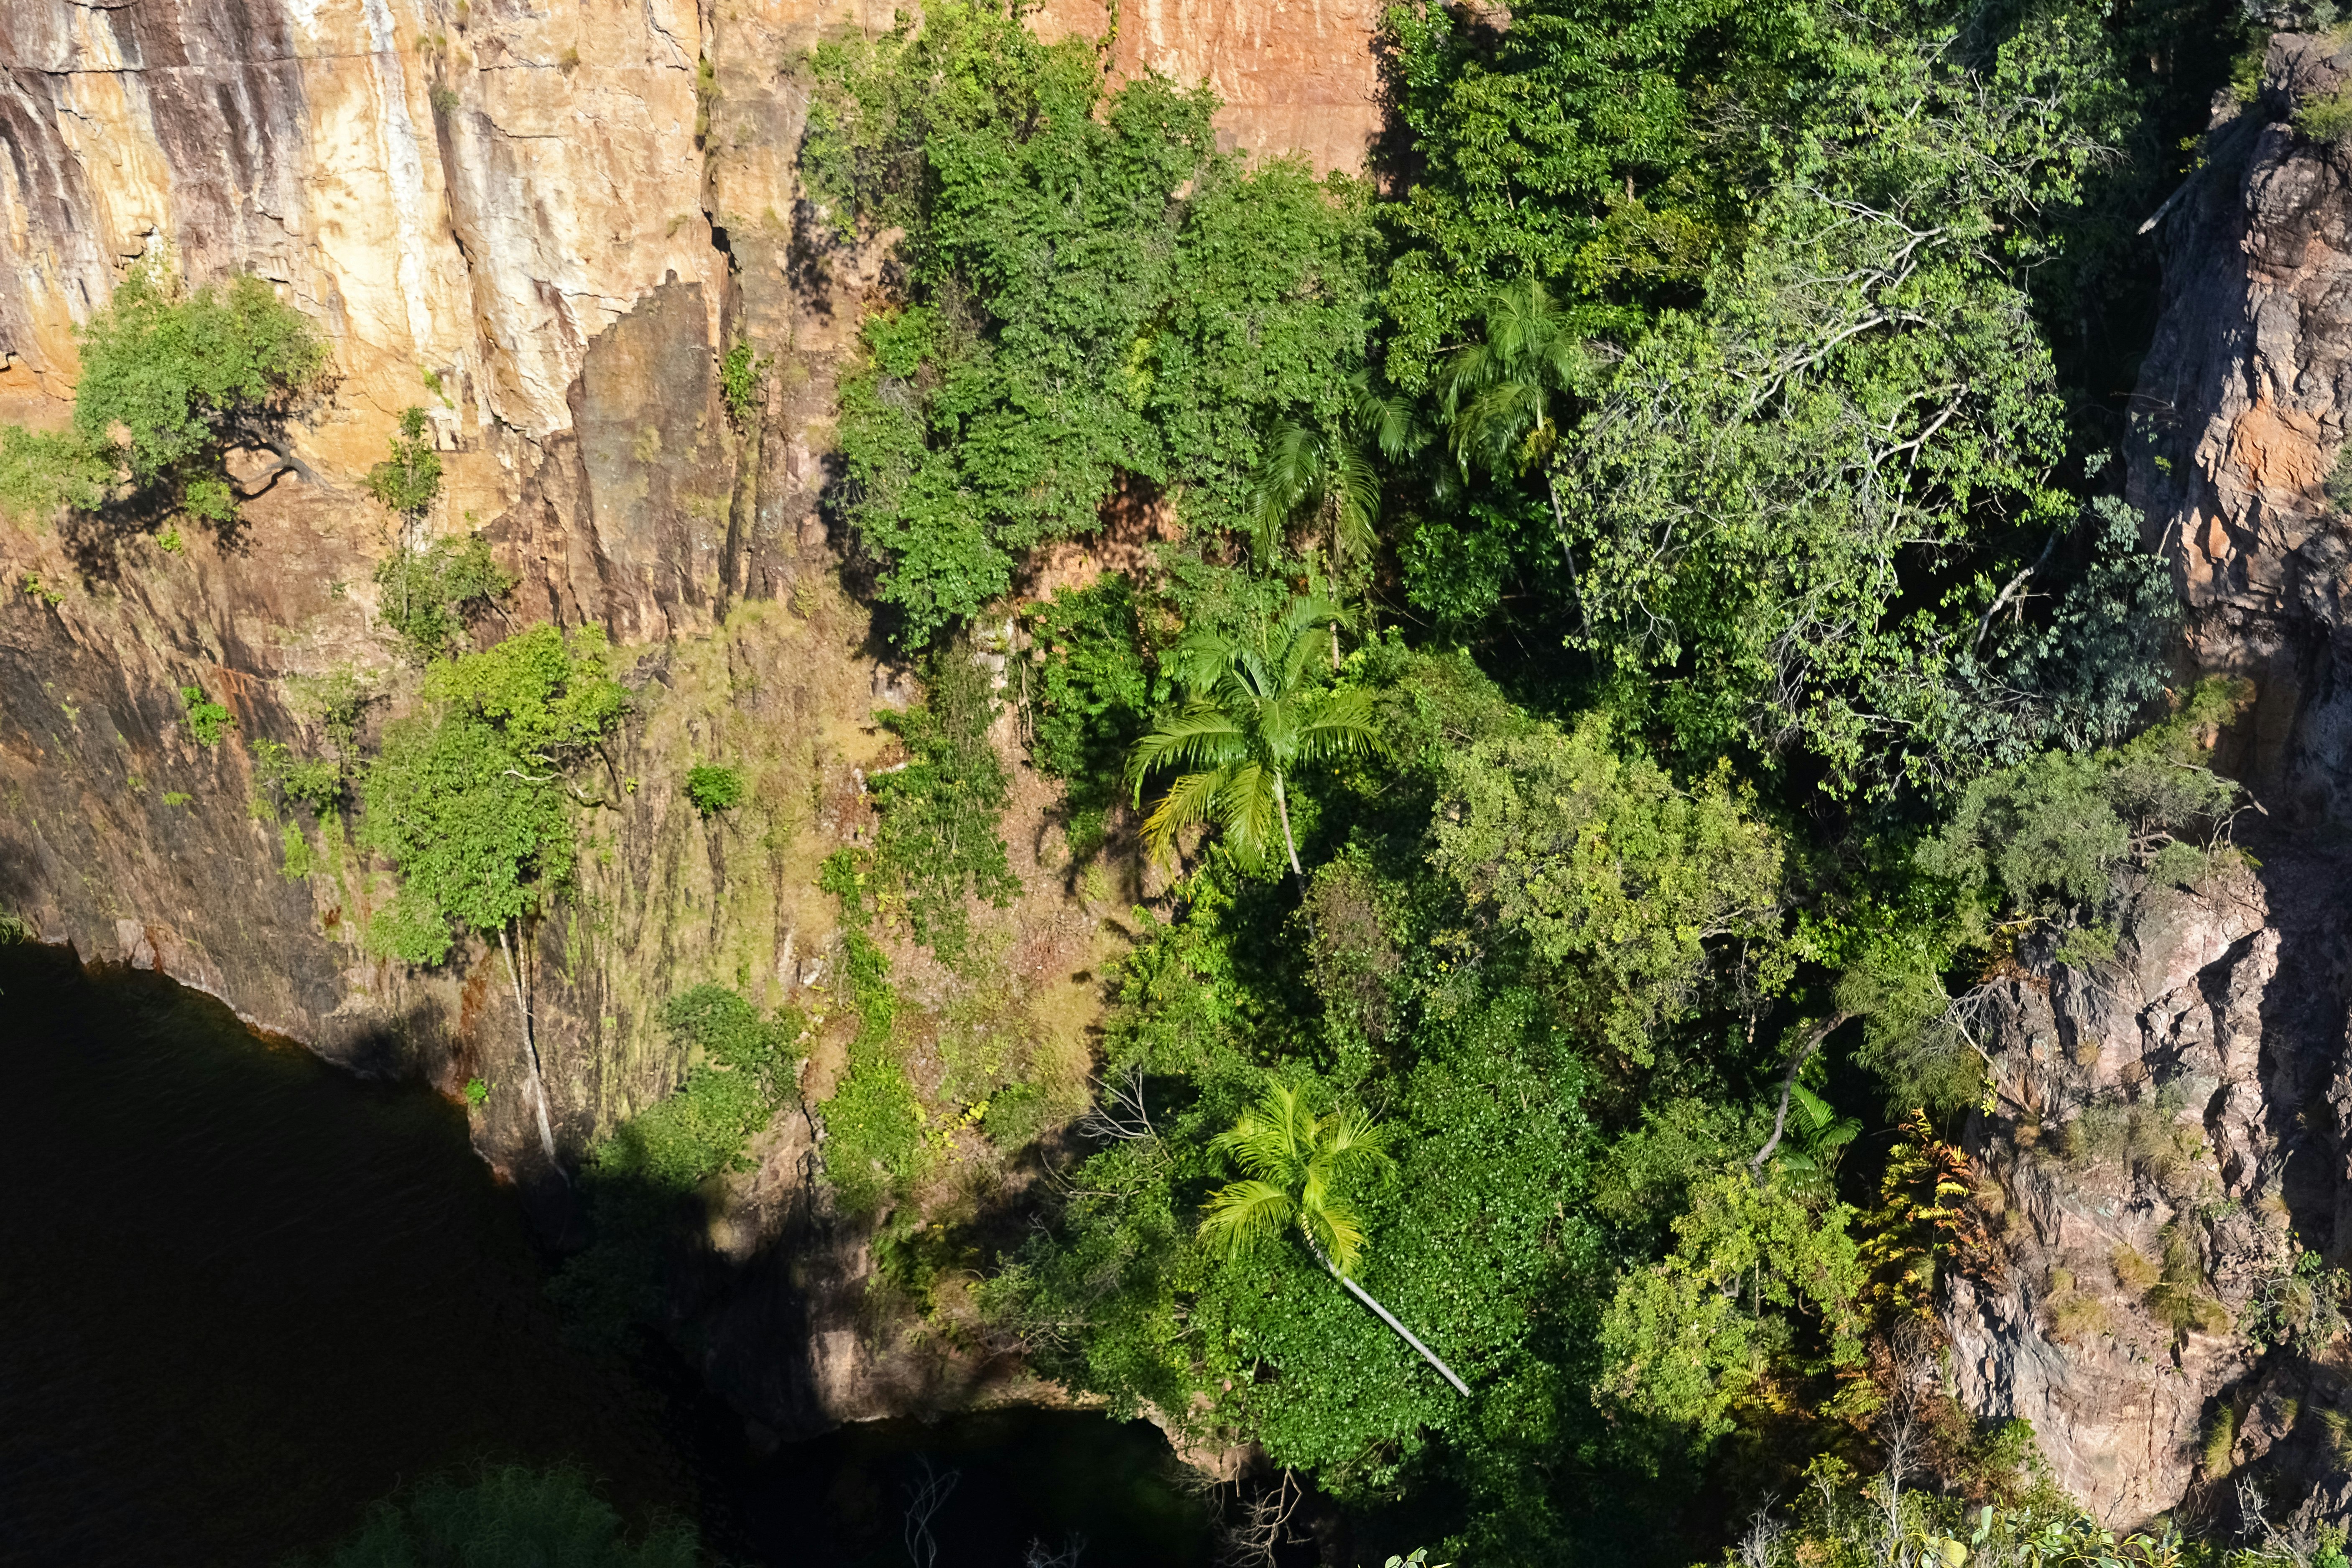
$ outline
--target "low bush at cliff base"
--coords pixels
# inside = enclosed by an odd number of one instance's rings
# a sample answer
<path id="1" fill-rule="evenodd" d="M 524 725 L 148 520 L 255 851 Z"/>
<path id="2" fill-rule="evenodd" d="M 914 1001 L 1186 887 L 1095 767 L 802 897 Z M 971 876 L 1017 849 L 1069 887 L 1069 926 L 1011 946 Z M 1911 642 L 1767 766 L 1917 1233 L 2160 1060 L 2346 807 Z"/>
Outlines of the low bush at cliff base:
<path id="1" fill-rule="evenodd" d="M 747 1169 L 743 1146 L 770 1122 L 777 1110 L 797 1100 L 795 1072 L 807 1034 L 802 1016 L 791 1007 L 765 1016 L 739 992 L 708 983 L 671 997 L 661 1008 L 658 1021 L 682 1061 L 676 1089 L 622 1122 L 591 1152 L 581 1174 L 594 1234 L 591 1246 L 567 1261 L 550 1288 L 574 1337 L 594 1345 L 623 1342 L 632 1326 L 660 1316 L 662 1258 L 696 1189 L 724 1171 Z"/>
<path id="2" fill-rule="evenodd" d="M 625 1531 L 620 1515 L 583 1472 L 568 1467 L 544 1470 L 508 1466 L 486 1469 L 469 1483 L 444 1478 L 427 1481 L 402 1499 L 376 1504 L 356 1532 L 328 1554 L 295 1568 L 700 1568 L 705 1562 L 696 1531 L 683 1522 L 656 1520 L 640 1533 Z"/>

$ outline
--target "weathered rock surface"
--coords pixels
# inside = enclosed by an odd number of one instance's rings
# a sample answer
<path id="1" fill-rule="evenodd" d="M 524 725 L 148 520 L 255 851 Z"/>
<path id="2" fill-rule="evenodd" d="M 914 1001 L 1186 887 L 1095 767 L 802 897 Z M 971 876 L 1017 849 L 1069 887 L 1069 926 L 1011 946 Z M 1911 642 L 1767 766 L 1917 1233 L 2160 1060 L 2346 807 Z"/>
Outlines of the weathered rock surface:
<path id="1" fill-rule="evenodd" d="M 2274 913 L 2270 882 L 2238 872 L 2195 894 L 2166 886 L 2143 889 L 2129 911 L 2130 936 L 2114 963 L 2088 971 L 2059 965 L 2003 984 L 1996 997 L 2001 1055 L 1997 1108 L 1972 1123 L 1971 1148 L 2000 1181 L 2009 1259 L 1999 1280 L 1955 1280 L 1948 1313 L 1958 1396 L 1979 1413 L 2031 1420 L 2059 1483 L 2106 1520 L 2133 1522 L 2175 1505 L 2191 1482 L 2210 1402 L 2252 1365 L 2252 1351 L 2231 1326 L 2260 1282 L 2292 1262 L 2285 1190 L 2312 1134 L 2277 1107 L 2303 1105 L 2326 1080 L 2345 1044 L 2347 952 L 2292 900 Z M 2282 962 L 2299 966 L 2309 1000 L 2336 999 L 2290 1021 L 2278 1016 Z"/>
<path id="2" fill-rule="evenodd" d="M 2340 1362 L 2249 1342 L 2246 1309 L 2310 1247 L 2334 1267 L 2352 1261 L 2352 865 L 2340 847 L 2352 817 L 2352 526 L 2325 491 L 2352 422 L 2352 147 L 2312 142 L 2290 122 L 2297 104 L 2352 86 L 2352 55 L 2327 38 L 2275 37 L 2254 101 L 2221 105 L 2202 166 L 2160 216 L 2167 306 L 2133 405 L 2129 491 L 2175 571 L 2186 616 L 2180 674 L 2247 677 L 2256 702 L 2218 752 L 2267 809 L 2251 843 L 2256 865 L 2200 891 L 2144 889 L 2126 912 L 2117 961 L 2087 972 L 2045 963 L 2005 986 L 1998 1001 L 1999 1107 L 1971 1124 L 1971 1146 L 2006 1196 L 2011 1262 L 2000 1282 L 1958 1281 L 1946 1309 L 1958 1394 L 1979 1414 L 2030 1418 L 2059 1479 L 2113 1524 L 2135 1524 L 2184 1501 L 2214 1500 L 2230 1468 L 2259 1461 L 2279 1476 L 2282 1501 L 2344 1510 L 2347 1466 L 2326 1432 L 2352 1403 Z"/>
<path id="3" fill-rule="evenodd" d="M 1374 0 L 1047 0 L 1034 23 L 1043 37 L 1109 37 L 1111 67 L 1125 79 L 1155 72 L 1189 86 L 1205 80 L 1224 101 L 1216 122 L 1221 146 L 1255 154 L 1298 153 L 1320 170 L 1358 171 L 1385 120 L 1376 37 L 1384 4 Z"/>
<path id="4" fill-rule="evenodd" d="M 2174 565 L 2187 616 L 2187 659 L 2193 670 L 2252 677 L 2259 702 L 2227 758 L 2269 807 L 2304 820 L 2352 821 L 2352 668 L 2347 665 L 2347 568 L 2352 568 L 2352 527 L 2324 493 L 2352 416 L 2352 146 L 2311 142 L 2288 121 L 2295 104 L 2352 83 L 2352 58 L 2326 39 L 2282 35 L 2273 40 L 2259 95 L 2209 134 L 2208 163 L 2177 198 L 2158 231 L 2165 257 L 2167 308 L 2134 399 L 2130 492 Z"/>

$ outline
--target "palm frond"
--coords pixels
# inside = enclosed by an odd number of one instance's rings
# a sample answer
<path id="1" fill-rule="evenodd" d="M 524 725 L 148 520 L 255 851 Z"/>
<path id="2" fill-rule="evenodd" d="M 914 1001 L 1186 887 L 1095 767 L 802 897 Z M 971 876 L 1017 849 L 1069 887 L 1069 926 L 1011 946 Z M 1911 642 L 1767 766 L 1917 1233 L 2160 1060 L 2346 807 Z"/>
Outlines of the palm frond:
<path id="1" fill-rule="evenodd" d="M 1301 596 L 1293 599 L 1275 628 L 1272 639 L 1273 655 L 1278 683 L 1264 690 L 1268 697 L 1282 697 L 1298 686 L 1306 663 L 1318 648 L 1312 635 L 1333 626 L 1345 624 L 1345 614 L 1338 605 L 1321 597 Z"/>
<path id="2" fill-rule="evenodd" d="M 1216 815 L 1218 800 L 1226 780 L 1227 770 L 1218 769 L 1179 775 L 1170 785 L 1144 824 L 1142 836 L 1148 855 L 1155 861 L 1164 860 L 1181 832 Z"/>
<path id="3" fill-rule="evenodd" d="M 1280 831 L 1273 789 L 1273 773 L 1253 761 L 1223 771 L 1223 784 L 1213 809 L 1230 850 L 1245 869 L 1255 870 L 1263 866 L 1272 854 Z"/>
<path id="4" fill-rule="evenodd" d="M 1318 1234 L 1318 1240 L 1341 1275 L 1351 1277 L 1365 1250 L 1366 1237 L 1362 1223 L 1350 1206 L 1336 1199 L 1328 1199 L 1318 1207 L 1308 1207 L 1301 1211 L 1307 1224 Z"/>
<path id="5" fill-rule="evenodd" d="M 1790 1100 L 1798 1142 L 1806 1153 L 1819 1162 L 1853 1140 L 1862 1129 L 1860 1121 L 1853 1118 L 1841 1119 L 1823 1098 L 1800 1082 L 1790 1084 Z"/>
<path id="6" fill-rule="evenodd" d="M 1333 464 L 1338 522 L 1336 542 L 1338 553 L 1345 559 L 1360 559 L 1370 555 L 1377 544 L 1376 530 L 1381 501 L 1380 477 L 1374 464 L 1364 449 L 1350 443 L 1339 446 Z"/>
<path id="7" fill-rule="evenodd" d="M 1304 1111 L 1297 1091 L 1276 1082 L 1268 1085 L 1256 1105 L 1243 1113 L 1233 1127 L 1212 1141 L 1211 1150 L 1234 1159 L 1255 1176 L 1283 1182 L 1295 1181 L 1308 1144 L 1302 1139 L 1299 1122 Z M 1311 1132 L 1312 1120 L 1307 1118 L 1307 1130 Z"/>
<path id="8" fill-rule="evenodd" d="M 1241 1180 L 1225 1185 L 1209 1197 L 1199 1235 L 1221 1247 L 1229 1257 L 1238 1256 L 1278 1237 L 1297 1213 L 1295 1201 L 1285 1189 L 1262 1180 Z"/>
<path id="9" fill-rule="evenodd" d="M 1380 752 L 1381 740 L 1374 718 L 1373 695 L 1364 689 L 1353 688 L 1327 693 L 1299 720 L 1293 739 L 1294 755 L 1303 763 L 1345 754 Z"/>
<path id="10" fill-rule="evenodd" d="M 1380 1180 L 1393 1173 L 1393 1162 L 1387 1150 L 1391 1133 L 1360 1109 L 1349 1107 L 1324 1118 L 1318 1130 L 1318 1158 L 1327 1163 L 1335 1178 Z"/>
<path id="11" fill-rule="evenodd" d="M 1277 423 L 1270 433 L 1254 487 L 1252 503 L 1255 540 L 1259 565 L 1266 565 L 1279 547 L 1284 530 L 1301 507 L 1320 497 L 1328 482 L 1328 444 L 1320 433 L 1286 418 Z"/>
<path id="12" fill-rule="evenodd" d="M 1129 773 L 1137 805 L 1149 774 L 1164 768 L 1184 768 L 1195 771 L 1223 767 L 1237 760 L 1245 752 L 1244 730 L 1225 710 L 1205 702 L 1194 702 L 1174 714 L 1164 715 L 1150 731 L 1137 742 L 1129 758 Z"/>
<path id="13" fill-rule="evenodd" d="M 1178 641 L 1162 658 L 1162 667 L 1195 701 L 1206 696 L 1228 673 L 1236 649 L 1231 640 L 1213 631 L 1194 630 Z"/>
<path id="14" fill-rule="evenodd" d="M 1360 443 L 1391 462 L 1400 462 L 1416 453 L 1426 442 L 1427 433 L 1417 419 L 1414 403 L 1406 397 L 1383 395 L 1374 386 L 1370 369 L 1358 371 L 1349 381 L 1349 420 Z"/>

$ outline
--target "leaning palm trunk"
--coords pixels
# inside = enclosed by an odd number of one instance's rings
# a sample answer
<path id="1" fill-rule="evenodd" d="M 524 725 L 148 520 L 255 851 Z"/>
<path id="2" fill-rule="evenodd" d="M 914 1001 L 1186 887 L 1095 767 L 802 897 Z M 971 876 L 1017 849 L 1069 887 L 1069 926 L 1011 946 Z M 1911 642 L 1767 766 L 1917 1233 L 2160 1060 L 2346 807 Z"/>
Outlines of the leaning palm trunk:
<path id="1" fill-rule="evenodd" d="M 1311 941 L 1319 943 L 1319 935 L 1311 903 L 1307 899 L 1307 889 L 1295 845 L 1286 806 L 1286 797 L 1282 772 L 1277 770 L 1273 773 L 1275 799 L 1283 830 L 1286 848 L 1290 865 L 1301 893 L 1301 908 L 1307 922 Z"/>
<path id="2" fill-rule="evenodd" d="M 1460 1377 L 1379 1301 L 1339 1270 L 1325 1253 L 1307 1226 L 1302 1224 L 1300 1229 L 1309 1249 L 1317 1260 L 1339 1283 L 1367 1306 L 1388 1326 L 1409 1344 L 1462 1395 L 1467 1397 L 1471 1392 Z"/>
<path id="3" fill-rule="evenodd" d="M 560 1176 L 563 1173 L 551 1128 L 530 1013 L 524 996 L 516 953 L 509 941 L 506 927 L 501 923 L 499 932 L 502 952 L 506 957 L 522 1026 L 538 1130 L 544 1153 Z"/>

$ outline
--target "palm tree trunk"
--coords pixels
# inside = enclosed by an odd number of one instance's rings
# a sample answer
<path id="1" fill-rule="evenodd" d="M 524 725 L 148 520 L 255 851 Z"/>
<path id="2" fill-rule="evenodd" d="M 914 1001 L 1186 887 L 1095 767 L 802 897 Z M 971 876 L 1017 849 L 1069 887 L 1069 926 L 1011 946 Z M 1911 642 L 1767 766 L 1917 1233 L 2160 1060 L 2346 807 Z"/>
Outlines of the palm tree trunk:
<path id="1" fill-rule="evenodd" d="M 1274 788 L 1278 815 L 1282 825 L 1289 865 L 1298 881 L 1304 895 L 1306 886 L 1300 862 L 1297 853 L 1286 807 L 1286 798 L 1284 777 L 1278 769 L 1274 773 Z"/>
<path id="2" fill-rule="evenodd" d="M 1283 773 L 1278 770 L 1274 770 L 1275 798 L 1283 830 L 1289 864 L 1301 892 L 1301 908 L 1308 924 L 1311 942 L 1319 945 L 1319 934 L 1309 900 L 1307 889 L 1296 848 L 1286 806 L 1286 796 Z"/>
<path id="3" fill-rule="evenodd" d="M 560 1176 L 564 1174 L 553 1137 L 530 1013 L 523 993 L 517 956 L 509 942 L 506 926 L 502 923 L 498 931 L 503 954 L 505 954 L 522 1026 L 538 1130 L 544 1153 Z"/>
<path id="4" fill-rule="evenodd" d="M 1339 1283 L 1367 1306 L 1388 1326 L 1412 1347 L 1463 1396 L 1467 1397 L 1471 1392 L 1462 1379 L 1378 1300 L 1339 1270 L 1302 1224 L 1301 1231 L 1313 1256 Z"/>

